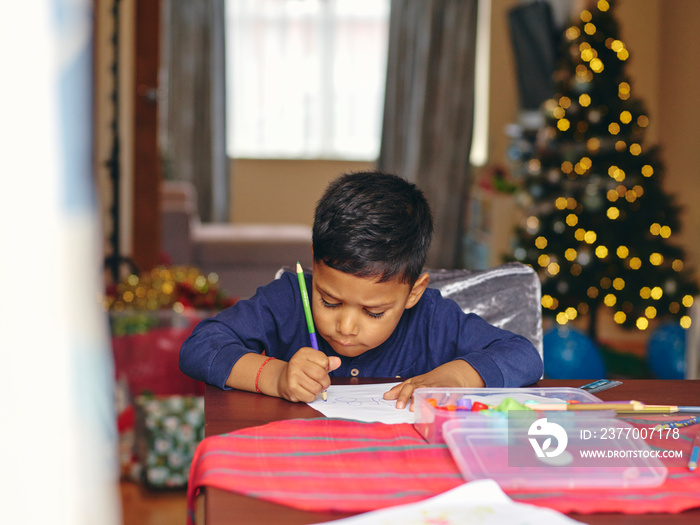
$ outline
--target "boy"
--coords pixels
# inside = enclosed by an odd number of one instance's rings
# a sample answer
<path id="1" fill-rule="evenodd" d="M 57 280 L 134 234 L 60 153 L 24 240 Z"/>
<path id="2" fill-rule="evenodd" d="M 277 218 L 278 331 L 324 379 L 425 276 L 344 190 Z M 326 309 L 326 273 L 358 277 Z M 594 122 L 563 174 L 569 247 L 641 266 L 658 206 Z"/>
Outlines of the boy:
<path id="1" fill-rule="evenodd" d="M 330 376 L 394 377 L 405 380 L 384 394 L 385 399 L 396 400 L 397 409 L 404 408 L 416 387 L 518 387 L 536 382 L 543 372 L 543 361 L 528 339 L 492 326 L 474 314 L 464 314 L 456 303 L 441 296 L 438 290 L 428 288 L 428 273 L 421 273 L 433 233 L 431 210 L 421 191 L 398 176 L 374 172 L 346 174 L 331 183 L 317 205 L 313 229 L 313 272 L 306 279 L 320 351 L 310 348 L 297 275 L 287 272 L 268 285 L 261 287 L 251 299 L 242 301 L 199 324 L 180 349 L 180 369 L 188 375 L 224 389 L 233 388 L 258 392 L 292 401 L 310 402 L 330 385 Z"/>

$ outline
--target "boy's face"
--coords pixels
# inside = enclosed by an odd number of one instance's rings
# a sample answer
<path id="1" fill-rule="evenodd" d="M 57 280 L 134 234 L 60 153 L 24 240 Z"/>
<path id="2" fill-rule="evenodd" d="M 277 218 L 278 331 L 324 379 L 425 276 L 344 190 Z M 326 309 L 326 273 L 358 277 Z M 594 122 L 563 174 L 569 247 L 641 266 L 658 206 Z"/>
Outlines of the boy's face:
<path id="1" fill-rule="evenodd" d="M 428 283 L 428 274 L 423 274 L 412 288 L 408 284 L 393 280 L 379 283 L 376 278 L 364 278 L 345 273 L 329 267 L 321 262 L 314 262 L 313 267 L 312 304 L 313 316 L 317 332 L 330 344 L 337 354 L 348 357 L 355 357 L 378 346 L 388 339 L 396 327 L 405 309 L 414 306 L 420 298 Z"/>

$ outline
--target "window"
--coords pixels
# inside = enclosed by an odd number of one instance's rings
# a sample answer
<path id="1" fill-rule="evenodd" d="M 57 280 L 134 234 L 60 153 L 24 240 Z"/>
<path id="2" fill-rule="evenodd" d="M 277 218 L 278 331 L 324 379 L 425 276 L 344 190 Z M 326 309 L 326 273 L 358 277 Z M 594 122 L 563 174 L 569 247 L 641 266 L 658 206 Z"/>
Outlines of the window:
<path id="1" fill-rule="evenodd" d="M 382 122 L 389 19 L 389 0 L 228 0 L 226 16 L 227 46 L 227 148 L 229 156 L 241 158 L 318 158 L 372 160 L 378 157 Z"/>

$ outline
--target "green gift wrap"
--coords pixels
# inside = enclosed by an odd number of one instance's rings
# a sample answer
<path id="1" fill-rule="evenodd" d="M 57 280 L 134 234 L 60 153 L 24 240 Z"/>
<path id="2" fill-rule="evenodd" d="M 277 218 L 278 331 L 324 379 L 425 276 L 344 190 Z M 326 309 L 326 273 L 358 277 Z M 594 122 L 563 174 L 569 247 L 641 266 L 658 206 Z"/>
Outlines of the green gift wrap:
<path id="1" fill-rule="evenodd" d="M 186 488 L 191 461 L 196 447 L 204 436 L 204 397 L 198 396 L 170 395 L 172 396 L 139 396 L 135 399 L 136 411 L 136 449 L 141 467 L 141 476 L 145 485 L 153 489 Z"/>

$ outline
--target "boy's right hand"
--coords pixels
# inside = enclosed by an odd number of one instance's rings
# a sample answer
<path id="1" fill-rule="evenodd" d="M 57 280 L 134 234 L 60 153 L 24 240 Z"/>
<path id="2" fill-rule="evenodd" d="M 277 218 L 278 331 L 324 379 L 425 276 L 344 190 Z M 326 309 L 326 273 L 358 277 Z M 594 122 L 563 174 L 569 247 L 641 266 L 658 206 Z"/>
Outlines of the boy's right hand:
<path id="1" fill-rule="evenodd" d="M 301 347 L 282 369 L 278 379 L 278 391 L 281 397 L 293 402 L 312 402 L 318 394 L 327 389 L 331 382 L 328 372 L 337 369 L 341 363 L 340 358 L 333 356 L 328 356 L 322 352 L 309 347 Z"/>

